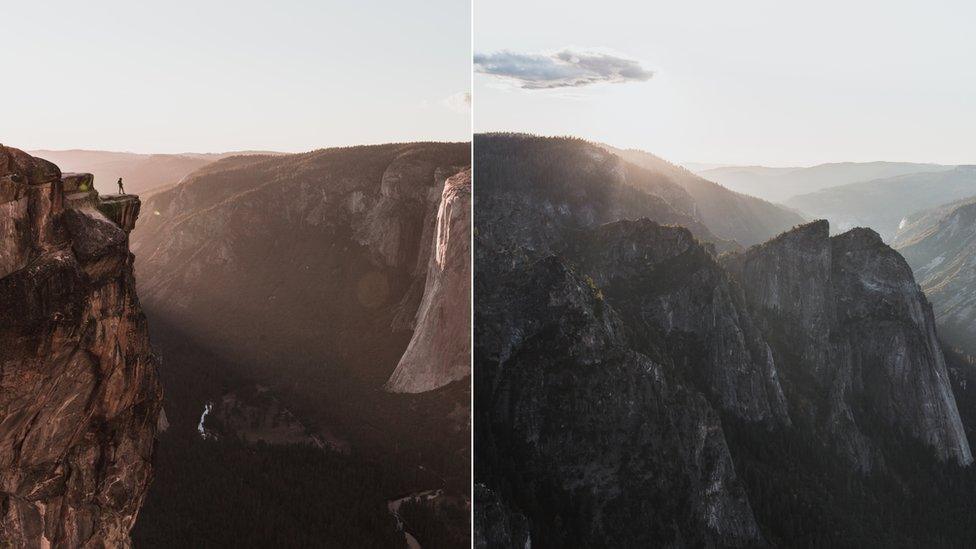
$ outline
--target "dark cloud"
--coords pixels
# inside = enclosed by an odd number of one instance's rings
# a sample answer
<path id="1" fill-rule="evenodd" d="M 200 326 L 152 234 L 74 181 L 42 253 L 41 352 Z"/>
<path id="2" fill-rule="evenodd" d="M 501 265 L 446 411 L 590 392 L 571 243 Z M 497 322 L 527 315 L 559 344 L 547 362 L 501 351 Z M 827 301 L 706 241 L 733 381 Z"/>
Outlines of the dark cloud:
<path id="1" fill-rule="evenodd" d="M 597 83 L 619 83 L 647 81 L 653 76 L 653 72 L 642 67 L 637 61 L 603 53 L 585 52 L 577 52 L 568 49 L 548 54 L 527 54 L 505 51 L 488 54 L 474 54 L 474 65 L 477 72 L 511 80 L 524 89 L 545 89 L 584 86 Z"/>

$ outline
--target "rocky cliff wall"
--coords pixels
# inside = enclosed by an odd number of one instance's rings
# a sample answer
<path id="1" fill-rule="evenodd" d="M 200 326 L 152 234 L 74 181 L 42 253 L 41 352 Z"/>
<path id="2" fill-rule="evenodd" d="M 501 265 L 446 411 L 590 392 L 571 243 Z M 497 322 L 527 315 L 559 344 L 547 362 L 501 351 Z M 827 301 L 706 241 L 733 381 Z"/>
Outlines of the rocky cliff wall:
<path id="1" fill-rule="evenodd" d="M 800 413 L 861 470 L 867 471 L 885 464 L 876 433 L 871 432 L 876 424 L 902 432 L 932 447 L 939 458 L 967 465 L 973 461 L 949 382 L 931 308 L 904 259 L 869 229 L 855 229 L 831 238 L 826 220 L 798 227 L 765 244 L 726 258 L 724 263 L 744 287 L 756 317 L 774 342 L 781 374 L 795 390 L 789 396 Z"/>
<path id="2" fill-rule="evenodd" d="M 158 360 L 150 346 L 146 322 L 136 294 L 127 234 L 138 210 L 137 197 L 119 198 L 119 209 L 127 214 L 113 220 L 101 213 L 93 189 L 79 189 L 90 177 L 63 176 L 55 165 L 14 149 L 0 146 L 0 267 L 0 543 L 20 547 L 125 547 L 152 475 L 151 461 L 162 393 L 157 379 Z"/>
<path id="3" fill-rule="evenodd" d="M 429 391 L 470 375 L 470 239 L 471 171 L 469 169 L 448 179 L 445 183 L 436 219 L 436 230 L 429 254 L 426 283 L 422 300 L 416 315 L 416 326 L 411 341 L 386 386 L 388 391 L 413 393 Z"/>

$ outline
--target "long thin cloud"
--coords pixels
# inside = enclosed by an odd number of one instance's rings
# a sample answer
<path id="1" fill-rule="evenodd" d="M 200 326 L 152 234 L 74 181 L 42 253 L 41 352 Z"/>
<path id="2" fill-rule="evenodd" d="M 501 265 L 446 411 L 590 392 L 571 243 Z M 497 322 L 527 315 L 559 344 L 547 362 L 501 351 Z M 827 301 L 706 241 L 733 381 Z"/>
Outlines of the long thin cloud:
<path id="1" fill-rule="evenodd" d="M 653 76 L 653 72 L 642 67 L 638 61 L 604 53 L 590 52 L 579 52 L 568 49 L 553 53 L 520 53 L 505 51 L 488 54 L 474 54 L 474 65 L 477 72 L 505 79 L 513 82 L 523 89 L 547 89 L 585 86 L 598 83 L 619 83 L 648 81 Z"/>

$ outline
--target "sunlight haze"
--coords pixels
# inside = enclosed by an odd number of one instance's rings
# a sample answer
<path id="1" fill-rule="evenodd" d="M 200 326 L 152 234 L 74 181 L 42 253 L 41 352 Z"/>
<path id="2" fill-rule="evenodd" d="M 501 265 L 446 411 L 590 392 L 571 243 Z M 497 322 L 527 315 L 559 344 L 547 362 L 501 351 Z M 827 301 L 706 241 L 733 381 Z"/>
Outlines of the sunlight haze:
<path id="1" fill-rule="evenodd" d="M 425 3 L 426 9 L 388 0 L 303 2 L 292 0 L 283 2 L 171 2 L 152 5 L 132 2 L 22 2 L 5 4 L 0 39 L 5 78 L 0 90 L 0 142 L 24 149 L 84 148 L 141 152 L 213 152 L 254 149 L 294 152 L 331 146 L 399 141 L 469 139 L 469 112 L 456 106 L 456 96 L 469 90 L 470 7 L 468 1 L 440 0 Z"/>

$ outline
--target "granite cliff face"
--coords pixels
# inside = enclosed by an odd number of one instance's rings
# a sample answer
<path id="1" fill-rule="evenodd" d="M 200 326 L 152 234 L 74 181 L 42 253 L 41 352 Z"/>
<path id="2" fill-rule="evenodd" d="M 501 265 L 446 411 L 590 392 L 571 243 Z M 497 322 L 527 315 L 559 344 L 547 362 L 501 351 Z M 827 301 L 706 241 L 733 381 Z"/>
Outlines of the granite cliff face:
<path id="1" fill-rule="evenodd" d="M 100 199 L 88 174 L 62 174 L 56 166 L 15 149 L 0 146 L 0 542 L 19 547 L 128 547 L 129 536 L 152 475 L 151 461 L 161 399 L 156 358 L 149 343 L 146 321 L 136 293 L 127 235 L 139 212 L 139 200 L 135 195 Z"/>
<path id="2" fill-rule="evenodd" d="M 878 422 L 928 444 L 940 458 L 966 465 L 973 461 L 951 388 L 936 330 L 932 310 L 905 260 L 870 229 L 856 229 L 831 238 L 826 220 L 800 227 L 764 244 L 725 259 L 724 263 L 741 282 L 765 331 L 773 335 L 781 375 L 793 390 L 789 396 L 799 413 L 862 471 L 885 465 L 876 437 L 867 430 Z"/>
<path id="3" fill-rule="evenodd" d="M 470 239 L 471 171 L 468 169 L 446 180 L 437 213 L 435 234 L 431 245 L 424 294 L 417 312 L 413 337 L 386 386 L 389 391 L 414 393 L 432 390 L 464 378 L 470 375 Z"/>
<path id="4" fill-rule="evenodd" d="M 480 279 L 476 281 L 475 414 L 476 475 L 481 483 L 511 498 L 511 510 L 528 516 L 534 541 L 544 546 L 619 546 L 685 542 L 716 546 L 748 546 L 762 541 L 742 485 L 738 482 L 717 414 L 701 393 L 675 376 L 672 367 L 635 350 L 626 324 L 587 279 L 558 258 L 521 258 L 476 242 L 476 263 Z M 489 521 L 479 526 L 483 533 L 499 527 Z"/>
<path id="5" fill-rule="evenodd" d="M 716 255 L 717 240 L 698 224 L 693 229 L 664 225 L 690 220 L 663 198 L 628 195 L 627 205 L 617 201 L 622 183 L 603 168 L 613 161 L 598 153 L 568 163 L 563 151 L 579 142 L 506 136 L 478 136 L 475 147 L 475 424 L 476 510 L 476 545 L 519 548 L 529 538 L 533 546 L 750 546 L 786 542 L 776 512 L 831 504 L 831 497 L 807 488 L 808 479 L 848 478 L 852 486 L 867 478 L 897 479 L 890 467 L 902 448 L 919 446 L 920 458 L 949 468 L 973 462 L 939 345 L 931 309 L 905 261 L 872 231 L 859 229 L 831 238 L 825 221 L 801 226 L 750 250 Z M 817 454 L 810 470 L 797 473 L 796 449 Z M 768 474 L 795 484 L 769 486 Z M 785 507 L 769 501 L 804 501 Z"/>
<path id="6" fill-rule="evenodd" d="M 666 227 L 643 219 L 613 222 L 577 236 L 564 253 L 600 291 L 607 301 L 627 322 L 633 333 L 634 344 L 650 356 L 667 356 L 721 408 L 747 420 L 788 426 L 790 419 L 770 347 L 749 316 L 742 291 L 714 259 L 709 249 L 698 242 L 689 231 L 675 227 Z"/>

